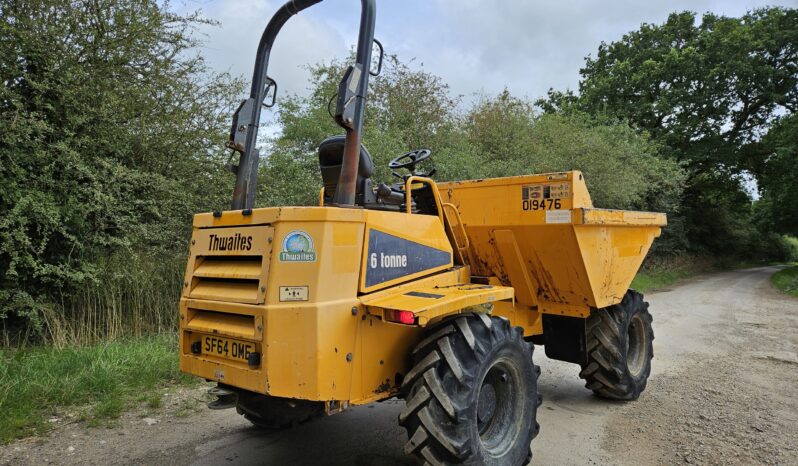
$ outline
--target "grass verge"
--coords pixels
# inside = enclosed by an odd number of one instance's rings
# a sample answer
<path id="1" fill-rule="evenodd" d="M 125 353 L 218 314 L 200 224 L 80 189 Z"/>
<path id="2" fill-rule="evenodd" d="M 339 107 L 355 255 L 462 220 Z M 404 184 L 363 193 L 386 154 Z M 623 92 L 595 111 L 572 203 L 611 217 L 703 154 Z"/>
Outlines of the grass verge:
<path id="1" fill-rule="evenodd" d="M 156 408 L 161 405 L 158 389 L 168 386 L 196 384 L 198 379 L 179 373 L 176 334 L 115 341 L 98 345 L 58 349 L 51 347 L 0 350 L 0 442 L 5 443 L 14 439 L 47 431 L 49 418 L 61 415 L 66 408 L 80 413 L 78 418 L 94 425 L 117 418 L 136 403 L 145 403 L 148 408 Z"/>
<path id="2" fill-rule="evenodd" d="M 771 281 L 777 289 L 791 296 L 798 297 L 798 265 L 794 265 L 790 267 L 777 272 L 771 276 Z"/>
<path id="3" fill-rule="evenodd" d="M 650 258 L 637 274 L 630 287 L 635 290 L 644 293 L 665 288 L 680 280 L 702 273 L 721 268 L 731 268 L 729 267 L 718 267 L 718 264 L 705 258 L 688 255 Z"/>
<path id="4" fill-rule="evenodd" d="M 769 261 L 749 261 L 728 257 L 713 257 L 686 255 L 653 258 L 647 261 L 637 274 L 630 287 L 642 293 L 659 290 L 666 288 L 678 281 L 701 274 L 729 270 L 756 267 L 776 264 Z"/>
<path id="5" fill-rule="evenodd" d="M 655 270 L 641 271 L 635 276 L 630 288 L 643 293 L 664 288 L 680 280 L 693 276 L 696 272 L 684 269 L 680 270 Z"/>

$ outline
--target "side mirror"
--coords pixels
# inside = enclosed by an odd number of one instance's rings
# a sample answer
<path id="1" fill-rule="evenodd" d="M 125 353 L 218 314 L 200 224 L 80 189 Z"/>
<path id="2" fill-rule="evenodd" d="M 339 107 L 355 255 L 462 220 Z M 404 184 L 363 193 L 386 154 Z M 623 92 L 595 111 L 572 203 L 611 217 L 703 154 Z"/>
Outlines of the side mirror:
<path id="1" fill-rule="evenodd" d="M 270 108 L 274 106 L 276 101 L 277 85 L 276 81 L 272 78 L 266 75 L 266 83 L 265 88 L 263 94 L 263 99 L 262 105 L 267 108 Z M 267 102 L 269 96 L 272 96 L 268 104 Z"/>
<path id="2" fill-rule="evenodd" d="M 376 72 L 369 70 L 369 74 L 376 77 L 381 73 L 382 63 L 383 65 L 384 50 L 383 45 L 377 39 L 373 39 L 373 41 L 379 48 L 379 52 L 378 59 L 377 68 Z M 372 52 L 372 57 L 374 56 Z"/>
<path id="3" fill-rule="evenodd" d="M 362 76 L 362 69 L 359 63 L 348 67 L 338 87 L 336 107 L 334 118 L 340 127 L 346 129 L 353 129 L 355 112 L 356 93 Z"/>

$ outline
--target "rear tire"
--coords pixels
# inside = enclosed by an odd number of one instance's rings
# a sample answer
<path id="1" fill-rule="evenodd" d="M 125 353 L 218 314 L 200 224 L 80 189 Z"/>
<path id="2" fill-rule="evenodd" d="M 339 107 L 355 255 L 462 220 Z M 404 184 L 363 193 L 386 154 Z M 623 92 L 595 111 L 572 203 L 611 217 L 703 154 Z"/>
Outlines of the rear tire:
<path id="1" fill-rule="evenodd" d="M 511 328 L 508 320 L 481 314 L 468 314 L 446 320 L 428 331 L 426 336 L 413 351 L 414 365 L 405 377 L 402 388 L 406 401 L 405 409 L 399 414 L 399 423 L 407 429 L 409 438 L 404 452 L 416 454 L 428 464 L 503 465 L 509 466 L 527 464 L 531 456 L 530 443 L 539 431 L 536 414 L 540 399 L 537 388 L 539 368 L 532 361 L 532 346 L 524 341 L 522 328 Z"/>
<path id="2" fill-rule="evenodd" d="M 273 430 L 287 429 L 323 416 L 324 412 L 324 405 L 320 402 L 273 397 L 250 392 L 241 391 L 238 395 L 236 410 L 255 426 L 262 429 Z"/>
<path id="3" fill-rule="evenodd" d="M 600 397 L 618 400 L 636 400 L 645 388 L 650 374 L 654 335 L 652 327 L 652 317 L 648 311 L 648 303 L 644 301 L 641 294 L 633 290 L 628 290 L 621 303 L 593 311 L 586 321 L 587 345 L 587 363 L 582 366 L 580 377 L 586 380 L 586 387 Z"/>

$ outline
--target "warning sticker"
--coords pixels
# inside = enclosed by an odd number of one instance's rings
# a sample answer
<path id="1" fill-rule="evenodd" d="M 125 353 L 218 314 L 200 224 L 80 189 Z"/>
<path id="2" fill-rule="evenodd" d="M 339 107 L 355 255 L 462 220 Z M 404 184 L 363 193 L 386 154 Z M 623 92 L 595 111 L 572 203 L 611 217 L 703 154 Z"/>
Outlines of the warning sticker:
<path id="1" fill-rule="evenodd" d="M 570 183 L 554 183 L 552 184 L 544 185 L 544 198 L 550 198 L 561 199 L 570 197 Z"/>
<path id="2" fill-rule="evenodd" d="M 522 200 L 543 199 L 550 199 L 548 198 L 558 199 L 569 198 L 571 194 L 570 187 L 570 183 L 566 182 L 564 183 L 558 183 L 530 185 L 522 186 Z"/>
<path id="3" fill-rule="evenodd" d="M 308 301 L 308 286 L 279 286 L 279 299 L 281 302 L 300 301 Z"/>
<path id="4" fill-rule="evenodd" d="M 545 219 L 546 223 L 553 224 L 571 223 L 571 210 L 550 210 L 545 212 Z"/>
<path id="5" fill-rule="evenodd" d="M 543 194 L 543 185 L 530 185 L 522 187 L 522 200 L 533 199 L 538 199 L 542 198 Z"/>

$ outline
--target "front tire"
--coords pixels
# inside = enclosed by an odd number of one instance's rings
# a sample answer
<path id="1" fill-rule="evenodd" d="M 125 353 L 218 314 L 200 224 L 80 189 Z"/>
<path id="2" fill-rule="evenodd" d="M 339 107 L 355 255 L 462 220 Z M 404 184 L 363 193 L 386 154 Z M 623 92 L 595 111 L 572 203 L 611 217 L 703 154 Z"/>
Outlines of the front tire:
<path id="1" fill-rule="evenodd" d="M 530 460 L 530 443 L 540 430 L 535 417 L 540 400 L 537 388 L 539 368 L 532 361 L 532 347 L 524 341 L 521 328 L 512 328 L 507 320 L 482 314 L 468 314 L 447 320 L 431 329 L 425 338 L 413 351 L 414 365 L 403 381 L 406 406 L 399 417 L 399 423 L 407 429 L 409 438 L 404 452 L 416 454 L 429 464 L 502 465 L 523 465 Z"/>
<path id="2" fill-rule="evenodd" d="M 586 321 L 587 345 L 587 363 L 582 365 L 580 377 L 586 380 L 586 387 L 600 397 L 617 400 L 636 400 L 645 388 L 650 374 L 654 335 L 652 325 L 652 317 L 648 310 L 648 303 L 644 301 L 641 294 L 633 290 L 628 290 L 621 303 L 593 311 Z"/>

